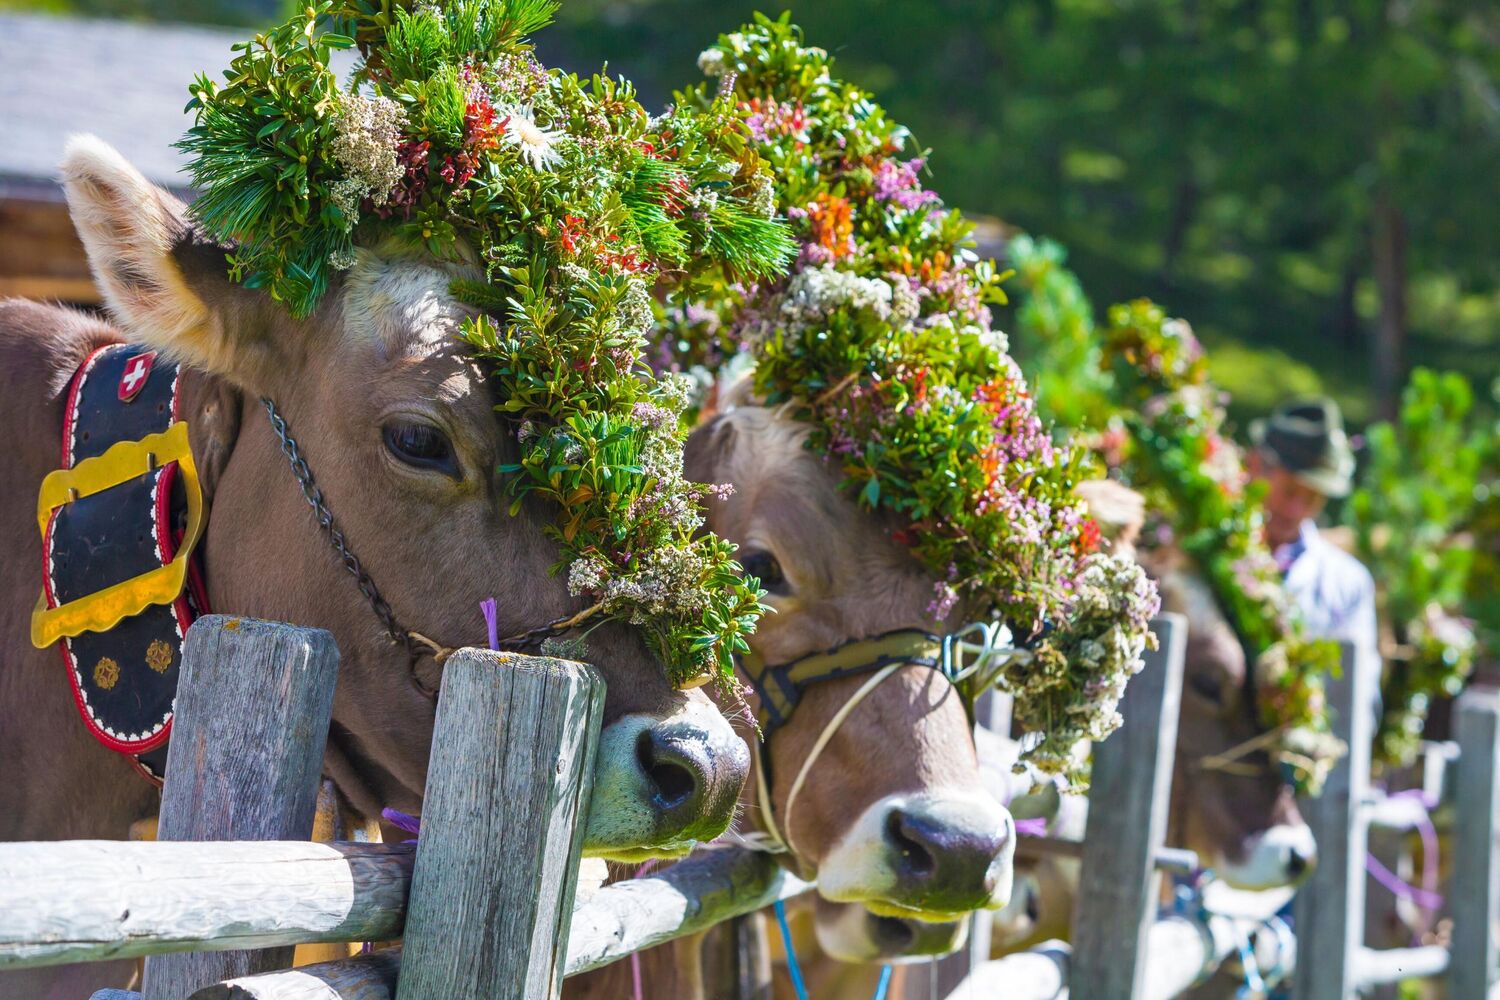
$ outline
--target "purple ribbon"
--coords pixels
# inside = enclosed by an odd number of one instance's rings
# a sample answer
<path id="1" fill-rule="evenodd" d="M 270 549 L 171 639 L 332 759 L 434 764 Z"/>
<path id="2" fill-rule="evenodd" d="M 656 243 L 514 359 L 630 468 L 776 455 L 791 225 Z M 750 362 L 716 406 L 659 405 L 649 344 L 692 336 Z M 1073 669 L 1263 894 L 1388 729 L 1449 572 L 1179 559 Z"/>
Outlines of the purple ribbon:
<path id="1" fill-rule="evenodd" d="M 1415 827 L 1423 844 L 1423 866 L 1422 885 L 1418 887 L 1407 882 L 1388 869 L 1374 855 L 1366 854 L 1366 871 L 1380 884 L 1398 897 L 1408 899 L 1420 907 L 1429 911 L 1436 911 L 1444 905 L 1444 898 L 1437 890 L 1439 879 L 1439 847 L 1437 831 L 1427 812 L 1437 805 L 1423 789 L 1410 789 L 1387 795 L 1391 799 L 1418 799 L 1425 811 Z"/>
<path id="2" fill-rule="evenodd" d="M 420 817 L 412 815 L 387 807 L 382 809 L 381 815 L 385 821 L 403 831 L 412 834 L 414 839 L 419 835 L 421 822 Z M 405 843 L 416 843 L 415 839 L 402 842 Z"/>
<path id="3" fill-rule="evenodd" d="M 1038 817 L 1029 819 L 1015 820 L 1014 823 L 1017 833 L 1022 836 L 1033 837 L 1047 836 L 1047 827 L 1048 821 L 1044 818 Z"/>
<path id="4" fill-rule="evenodd" d="M 497 622 L 497 602 L 495 598 L 491 597 L 480 602 L 480 607 L 485 620 L 487 629 L 488 647 L 492 650 L 498 650 L 499 640 Z"/>

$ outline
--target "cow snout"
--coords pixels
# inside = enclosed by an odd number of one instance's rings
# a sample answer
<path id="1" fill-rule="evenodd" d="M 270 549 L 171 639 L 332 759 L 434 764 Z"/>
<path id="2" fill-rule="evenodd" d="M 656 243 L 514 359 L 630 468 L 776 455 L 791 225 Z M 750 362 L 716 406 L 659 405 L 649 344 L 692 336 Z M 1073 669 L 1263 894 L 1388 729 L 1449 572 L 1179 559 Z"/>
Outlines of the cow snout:
<path id="1" fill-rule="evenodd" d="M 899 893 L 921 910 L 955 912 L 987 906 L 1001 878 L 999 859 L 1011 840 L 1012 828 L 1007 817 L 993 816 L 986 822 L 940 808 L 943 803 L 919 802 L 889 810 L 883 830 L 888 848 L 893 853 Z"/>
<path id="2" fill-rule="evenodd" d="M 749 749 L 710 702 L 689 698 L 676 704 L 672 713 L 661 716 L 638 714 L 624 716 L 607 727 L 601 737 L 584 852 L 625 862 L 685 853 L 696 842 L 714 839 L 728 827 L 749 768 Z"/>
<path id="3" fill-rule="evenodd" d="M 637 762 L 651 790 L 652 799 L 658 811 L 658 824 L 662 830 L 681 832 L 702 824 L 727 826 L 748 767 L 748 755 L 743 741 L 728 732 L 728 739 L 716 738 L 722 735 L 689 722 L 678 720 L 646 728 L 636 740 Z"/>
<path id="4" fill-rule="evenodd" d="M 1317 848 L 1310 827 L 1300 824 L 1279 824 L 1254 835 L 1246 841 L 1243 860 L 1222 865 L 1221 874 L 1225 881 L 1237 888 L 1259 890 L 1299 884 L 1309 875 L 1317 860 Z"/>
<path id="5" fill-rule="evenodd" d="M 829 899 L 864 902 L 876 914 L 938 921 L 977 909 L 1002 907 L 1010 896 L 1015 826 L 1007 810 L 986 793 L 967 793 L 891 796 L 870 807 L 819 866 L 818 877 L 822 893 Z"/>

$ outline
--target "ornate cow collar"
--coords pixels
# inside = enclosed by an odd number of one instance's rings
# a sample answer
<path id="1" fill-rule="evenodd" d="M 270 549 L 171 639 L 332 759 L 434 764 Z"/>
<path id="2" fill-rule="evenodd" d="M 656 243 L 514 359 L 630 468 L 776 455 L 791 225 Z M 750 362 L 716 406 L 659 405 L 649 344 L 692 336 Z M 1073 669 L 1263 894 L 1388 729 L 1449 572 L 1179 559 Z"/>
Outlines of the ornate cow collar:
<path id="1" fill-rule="evenodd" d="M 163 777 L 185 630 L 207 607 L 200 567 L 193 551 L 204 524 L 202 493 L 189 445 L 187 424 L 179 419 L 180 367 L 135 344 L 111 344 L 93 351 L 73 376 L 67 394 L 62 433 L 61 467 L 44 479 L 37 504 L 43 541 L 42 592 L 32 618 L 32 641 L 38 648 L 57 643 L 65 662 L 76 706 L 90 733 L 107 748 L 128 756 L 143 776 L 159 784 Z"/>

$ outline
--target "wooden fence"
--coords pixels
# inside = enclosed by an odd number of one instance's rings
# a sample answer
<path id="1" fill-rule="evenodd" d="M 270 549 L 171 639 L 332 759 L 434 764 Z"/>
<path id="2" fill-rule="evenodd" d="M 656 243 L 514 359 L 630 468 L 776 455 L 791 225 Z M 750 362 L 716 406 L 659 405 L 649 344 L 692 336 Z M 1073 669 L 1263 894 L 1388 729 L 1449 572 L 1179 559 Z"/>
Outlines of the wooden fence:
<path id="1" fill-rule="evenodd" d="M 604 689 L 591 667 L 562 661 L 465 648 L 445 665 L 419 844 L 308 843 L 338 654 L 327 632 L 211 615 L 189 630 L 158 842 L 73 842 L 0 845 L 0 969 L 149 955 L 142 994 L 101 990 L 95 1000 L 346 997 L 362 1000 L 557 996 L 563 979 L 808 890 L 767 856 L 729 847 L 703 851 L 660 874 L 608 886 L 574 907 L 578 860 Z M 1081 844 L 1038 840 L 1029 848 L 1080 857 L 1082 879 L 1072 947 L 1057 943 L 991 962 L 982 923 L 968 953 L 946 961 L 920 994 L 1048 999 L 1064 995 L 1142 1000 L 1177 996 L 1253 938 L 1258 958 L 1292 972 L 1297 996 L 1333 1000 L 1399 977 L 1447 975 L 1453 998 L 1496 997 L 1496 929 L 1500 903 L 1494 841 L 1500 804 L 1500 695 L 1468 691 L 1458 705 L 1451 948 L 1372 950 L 1363 945 L 1364 850 L 1368 827 L 1401 813 L 1369 792 L 1369 672 L 1347 666 L 1330 693 L 1340 735 L 1352 746 L 1320 800 L 1301 804 L 1319 842 L 1321 863 L 1295 899 L 1297 937 L 1257 933 L 1291 893 L 1244 894 L 1195 912 L 1158 915 L 1161 871 L 1191 868 L 1196 860 L 1163 844 L 1187 624 L 1168 615 L 1157 623 L 1162 646 L 1126 692 L 1123 731 L 1097 747 L 1087 835 Z M 334 962 L 288 970 L 294 944 L 399 939 L 405 944 Z"/>
<path id="2" fill-rule="evenodd" d="M 1298 999 L 1345 1000 L 1403 979 L 1446 977 L 1450 1000 L 1500 1000 L 1500 874 L 1496 838 L 1500 824 L 1500 693 L 1473 688 L 1458 699 L 1452 804 L 1454 831 L 1448 905 L 1453 924 L 1451 946 L 1375 949 L 1365 946 L 1366 853 L 1370 827 L 1411 824 L 1412 802 L 1387 798 L 1369 784 L 1374 671 L 1357 669 L 1354 649 L 1344 646 L 1342 675 L 1328 684 L 1335 731 L 1350 750 L 1333 770 L 1321 797 L 1298 802 L 1319 846 L 1319 862 L 1301 889 L 1243 894 L 1212 884 L 1198 912 L 1158 914 L 1160 871 L 1182 861 L 1161 843 L 1173 758 L 1185 623 L 1174 615 L 1156 624 L 1162 647 L 1126 691 L 1121 731 L 1095 748 L 1087 832 L 1082 845 L 1032 843 L 1030 853 L 1074 853 L 1082 859 L 1072 946 L 1058 941 L 995 961 L 973 953 L 958 959 L 969 973 L 944 995 L 954 1000 L 1003 994 L 1009 1000 L 1053 1000 L 1062 996 L 1162 1000 L 1181 995 L 1249 946 L 1259 967 L 1279 970 Z M 1282 933 L 1272 933 L 1269 921 L 1291 900 L 1294 920 Z"/>
<path id="3" fill-rule="evenodd" d="M 339 656 L 328 632 L 248 619 L 208 616 L 189 630 L 156 842 L 94 841 L 0 845 L 0 970 L 146 956 L 143 992 L 100 991 L 99 1000 L 205 1000 L 219 997 L 438 1000 L 556 997 L 564 978 L 809 889 L 766 856 L 736 849 L 706 851 L 655 876 L 606 887 L 575 909 L 576 880 L 605 687 L 592 668 L 568 661 L 462 649 L 445 664 L 418 844 L 309 843 Z M 404 946 L 289 971 L 295 944 L 400 939 Z"/>

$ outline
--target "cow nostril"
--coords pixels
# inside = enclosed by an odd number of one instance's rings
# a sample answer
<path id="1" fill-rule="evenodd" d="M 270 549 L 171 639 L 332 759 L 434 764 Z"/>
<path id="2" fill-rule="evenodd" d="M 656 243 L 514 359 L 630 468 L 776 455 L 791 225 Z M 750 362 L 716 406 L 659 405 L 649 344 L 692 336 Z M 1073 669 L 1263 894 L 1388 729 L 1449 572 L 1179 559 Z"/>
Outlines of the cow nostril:
<path id="1" fill-rule="evenodd" d="M 1294 880 L 1304 874 L 1310 868 L 1310 859 L 1299 850 L 1295 848 L 1288 849 L 1287 868 L 1288 875 Z"/>
<path id="2" fill-rule="evenodd" d="M 658 739 L 650 729 L 641 732 L 636 744 L 637 759 L 643 773 L 653 789 L 653 799 L 656 805 L 664 811 L 671 811 L 680 808 L 694 798 L 699 786 L 699 780 L 694 771 L 670 742 Z"/>
<path id="3" fill-rule="evenodd" d="M 930 848 L 924 841 L 923 832 L 920 826 L 912 824 L 906 813 L 900 809 L 893 809 L 887 817 L 885 833 L 888 840 L 899 853 L 908 872 L 919 877 L 931 874 L 936 869 L 936 861 Z"/>

